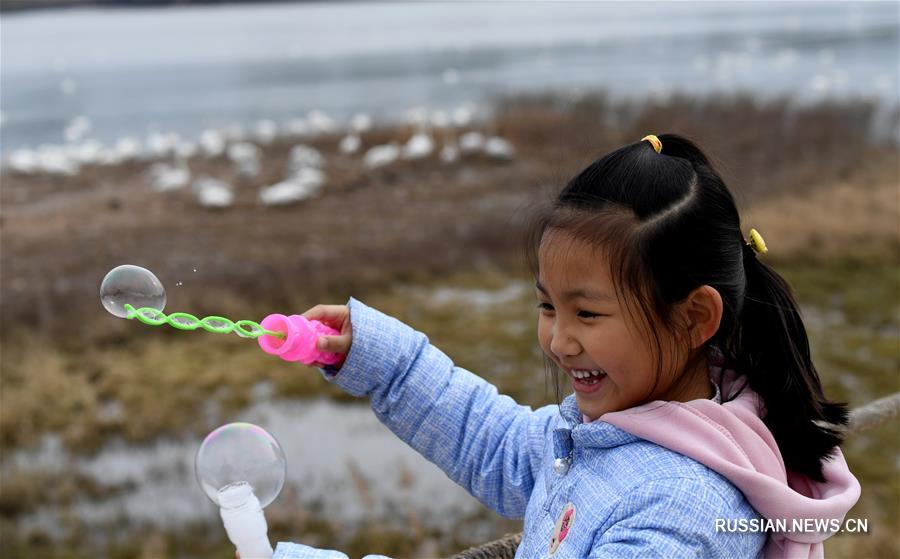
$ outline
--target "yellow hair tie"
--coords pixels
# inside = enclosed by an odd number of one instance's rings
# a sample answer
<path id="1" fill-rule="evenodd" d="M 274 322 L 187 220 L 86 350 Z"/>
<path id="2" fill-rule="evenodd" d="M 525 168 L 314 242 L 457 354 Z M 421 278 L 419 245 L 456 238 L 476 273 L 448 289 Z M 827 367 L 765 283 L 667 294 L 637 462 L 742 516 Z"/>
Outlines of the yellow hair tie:
<path id="1" fill-rule="evenodd" d="M 656 135 L 648 135 L 641 139 L 641 141 L 649 141 L 657 153 L 661 153 L 662 149 L 662 143 Z"/>
<path id="2" fill-rule="evenodd" d="M 760 233 L 756 229 L 751 229 L 749 235 L 750 239 L 748 244 L 750 245 L 757 254 L 766 254 L 768 251 L 764 240 Z"/>

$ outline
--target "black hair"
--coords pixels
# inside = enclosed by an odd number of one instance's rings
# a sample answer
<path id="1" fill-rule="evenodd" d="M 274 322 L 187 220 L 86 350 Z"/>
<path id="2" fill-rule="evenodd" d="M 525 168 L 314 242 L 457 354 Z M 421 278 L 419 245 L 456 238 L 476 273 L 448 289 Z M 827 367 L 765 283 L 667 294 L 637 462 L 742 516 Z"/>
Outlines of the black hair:
<path id="1" fill-rule="evenodd" d="M 675 134 L 658 135 L 663 147 L 658 154 L 649 140 L 630 144 L 601 157 L 573 178 L 555 198 L 537 209 L 527 230 L 525 251 L 528 264 L 536 280 L 539 274 L 538 251 L 546 233 L 561 231 L 602 251 L 610 265 L 610 275 L 620 300 L 625 302 L 627 311 L 645 326 L 656 346 L 657 383 L 662 373 L 659 358 L 664 340 L 681 340 L 674 306 L 698 287 L 708 285 L 719 291 L 724 308 L 718 330 L 704 345 L 704 352 L 691 351 L 682 344 L 674 348 L 689 356 L 686 367 L 706 358 L 743 376 L 762 401 L 763 420 L 775 438 L 787 468 L 822 482 L 822 463 L 842 441 L 841 427 L 847 424 L 847 405 L 827 400 L 811 358 L 808 337 L 789 284 L 760 258 L 742 237 L 739 214 L 733 196 L 704 153 L 692 141 Z M 559 398 L 559 369 L 545 354 L 545 364 L 555 382 Z M 725 402 L 736 397 L 739 392 L 723 395 Z M 660 327 L 675 336 L 659 336 Z"/>

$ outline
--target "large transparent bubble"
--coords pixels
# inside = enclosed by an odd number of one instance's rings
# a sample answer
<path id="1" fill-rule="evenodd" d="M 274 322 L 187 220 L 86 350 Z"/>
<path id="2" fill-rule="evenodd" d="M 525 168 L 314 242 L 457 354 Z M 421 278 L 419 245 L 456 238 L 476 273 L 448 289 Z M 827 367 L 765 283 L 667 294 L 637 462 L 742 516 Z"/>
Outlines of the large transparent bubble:
<path id="1" fill-rule="evenodd" d="M 128 313 L 123 306 L 127 303 L 138 309 L 144 307 L 150 307 L 160 311 L 164 309 L 166 301 L 165 289 L 159 279 L 150 271 L 142 267 L 131 265 L 122 265 L 113 269 L 106 275 L 101 284 L 100 293 L 101 302 L 108 312 L 120 318 L 126 318 Z"/>
<path id="2" fill-rule="evenodd" d="M 230 486 L 249 484 L 262 507 L 266 507 L 278 496 L 284 484 L 286 473 L 286 462 L 284 454 L 277 440 L 261 427 L 248 423 L 232 423 L 220 427 L 208 435 L 199 448 L 195 463 L 196 474 L 199 484 L 208 497 L 217 505 L 222 506 L 220 499 L 220 490 Z"/>

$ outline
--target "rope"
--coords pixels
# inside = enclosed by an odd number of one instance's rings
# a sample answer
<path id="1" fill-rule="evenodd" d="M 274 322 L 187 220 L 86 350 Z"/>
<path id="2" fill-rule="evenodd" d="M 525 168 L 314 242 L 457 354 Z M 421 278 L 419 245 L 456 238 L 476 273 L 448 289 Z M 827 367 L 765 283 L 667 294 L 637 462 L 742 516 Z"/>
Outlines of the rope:
<path id="1" fill-rule="evenodd" d="M 514 534 L 508 534 L 497 540 L 478 546 L 470 548 L 456 555 L 452 559 L 509 559 L 513 558 L 520 543 L 522 538 L 522 532 Z"/>
<path id="2" fill-rule="evenodd" d="M 845 435 L 853 435 L 884 424 L 900 415 L 900 391 L 892 395 L 874 401 L 850 412 L 849 423 L 843 430 Z M 450 559 L 513 559 L 522 538 L 522 532 L 515 534 L 508 534 L 499 539 L 463 551 L 455 555 Z"/>
<path id="3" fill-rule="evenodd" d="M 849 423 L 845 431 L 846 434 L 854 434 L 874 428 L 888 422 L 890 420 L 896 418 L 900 415 L 900 392 L 874 401 L 864 406 L 851 411 Z"/>

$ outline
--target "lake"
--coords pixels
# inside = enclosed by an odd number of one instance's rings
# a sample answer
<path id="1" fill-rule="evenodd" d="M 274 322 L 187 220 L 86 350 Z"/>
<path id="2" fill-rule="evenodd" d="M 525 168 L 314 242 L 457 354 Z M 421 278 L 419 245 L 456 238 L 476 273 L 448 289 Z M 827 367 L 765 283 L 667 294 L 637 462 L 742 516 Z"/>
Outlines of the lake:
<path id="1" fill-rule="evenodd" d="M 249 129 L 301 119 L 344 125 L 353 115 L 366 114 L 374 123 L 412 118 L 438 125 L 448 120 L 476 118 L 502 95 L 551 91 L 571 95 L 603 89 L 618 97 L 649 97 L 681 91 L 693 94 L 746 91 L 759 96 L 790 95 L 802 101 L 834 97 L 861 97 L 896 103 L 900 78 L 900 3 L 748 3 L 482 3 L 448 3 L 260 4 L 116 9 L 80 8 L 3 14 L 2 22 L 0 129 L 3 150 L 89 140 L 110 144 L 124 137 L 141 139 L 152 133 L 175 133 L 195 140 L 204 129 Z"/>

